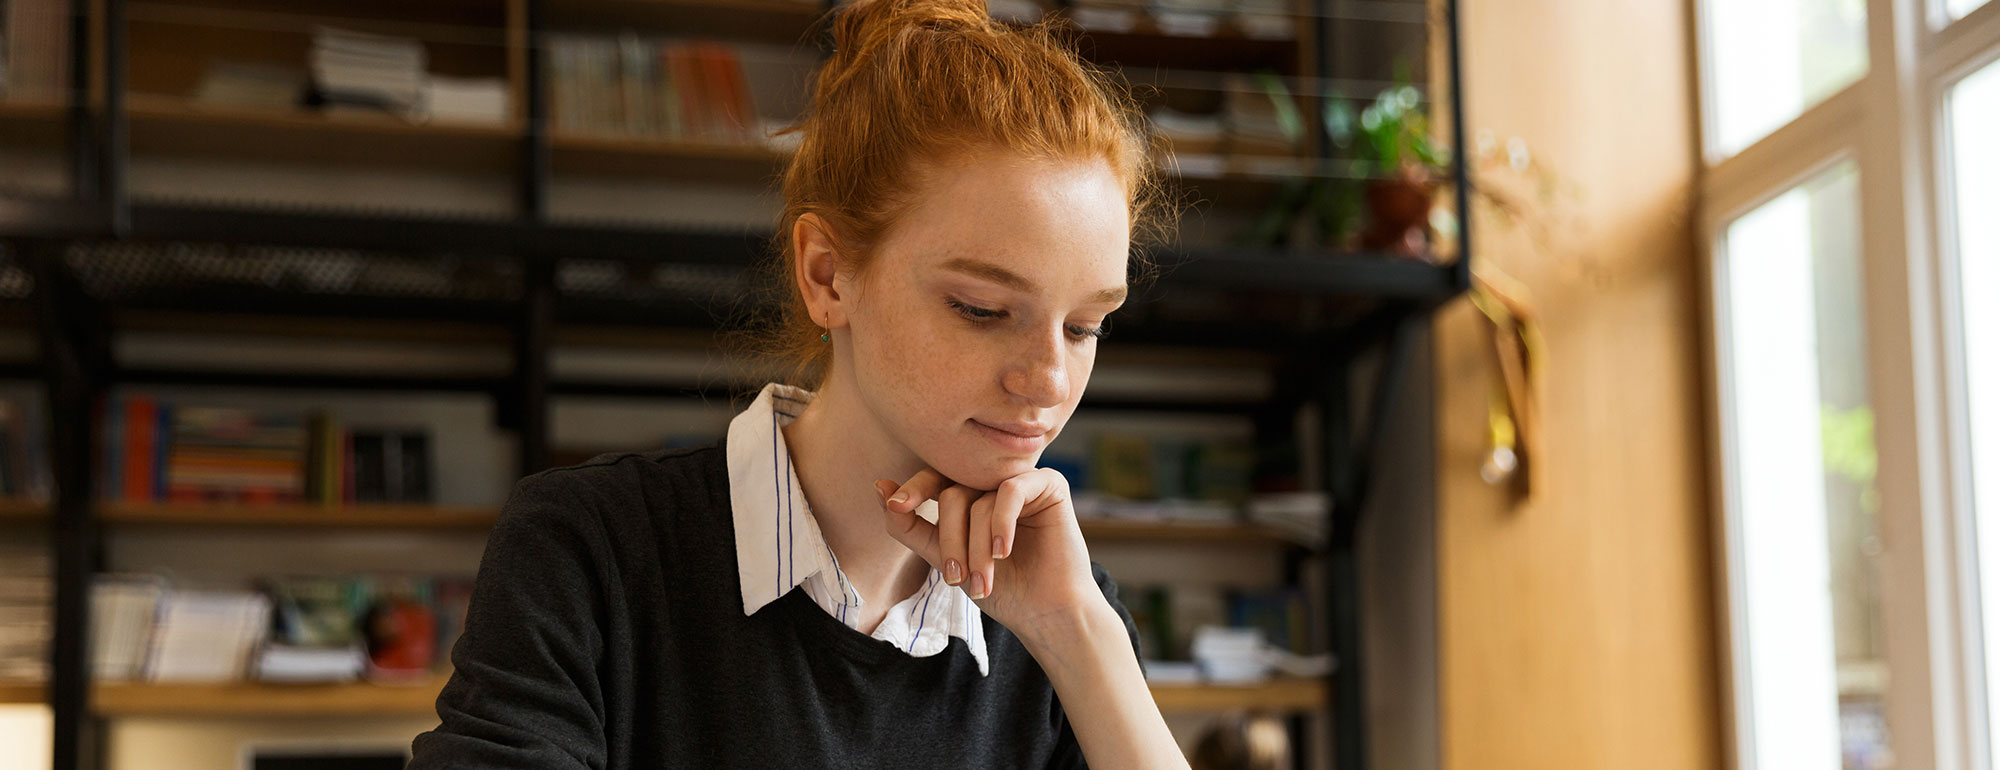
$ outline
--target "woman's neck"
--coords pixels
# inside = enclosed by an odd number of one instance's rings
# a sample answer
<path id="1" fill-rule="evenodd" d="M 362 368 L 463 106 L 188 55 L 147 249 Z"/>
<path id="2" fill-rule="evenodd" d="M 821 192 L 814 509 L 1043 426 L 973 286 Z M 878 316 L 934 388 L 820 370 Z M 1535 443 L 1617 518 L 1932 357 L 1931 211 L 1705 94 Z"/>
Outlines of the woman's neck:
<path id="1" fill-rule="evenodd" d="M 885 478 L 901 483 L 922 469 L 922 462 L 886 433 L 859 400 L 832 375 L 794 421 L 783 427 L 784 440 L 809 507 L 841 568 L 862 598 L 861 631 L 870 634 L 890 605 L 917 591 L 930 570 L 921 558 L 891 537 L 884 527 L 881 499 L 873 480 Z"/>

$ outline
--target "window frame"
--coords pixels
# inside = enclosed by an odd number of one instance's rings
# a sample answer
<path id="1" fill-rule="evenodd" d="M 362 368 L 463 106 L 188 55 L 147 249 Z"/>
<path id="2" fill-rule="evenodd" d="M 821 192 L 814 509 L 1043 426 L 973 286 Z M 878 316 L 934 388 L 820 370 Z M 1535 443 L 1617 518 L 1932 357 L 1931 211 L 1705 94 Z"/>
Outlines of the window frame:
<path id="1" fill-rule="evenodd" d="M 1733 155 L 1717 149 L 1709 4 L 1735 0 L 1690 0 L 1701 156 L 1696 206 L 1708 412 L 1716 610 L 1726 755 L 1731 769 L 1762 770 L 1755 765 L 1754 725 L 1748 724 L 1747 646 L 1737 636 L 1744 623 L 1740 525 L 1734 461 L 1726 285 L 1722 271 L 1730 223 L 1842 162 L 1852 160 L 1859 172 L 1868 389 L 1877 420 L 1880 568 L 1885 656 L 1892 680 L 1884 701 L 1898 767 L 1946 770 L 2000 770 L 1990 758 L 1981 640 L 1973 514 L 1964 354 L 1953 213 L 1948 205 L 1954 190 L 1945 100 L 1957 81 L 2000 59 L 2000 0 L 1991 0 L 1959 19 L 1949 20 L 1943 0 L 1866 0 L 1868 68 L 1855 81 Z"/>

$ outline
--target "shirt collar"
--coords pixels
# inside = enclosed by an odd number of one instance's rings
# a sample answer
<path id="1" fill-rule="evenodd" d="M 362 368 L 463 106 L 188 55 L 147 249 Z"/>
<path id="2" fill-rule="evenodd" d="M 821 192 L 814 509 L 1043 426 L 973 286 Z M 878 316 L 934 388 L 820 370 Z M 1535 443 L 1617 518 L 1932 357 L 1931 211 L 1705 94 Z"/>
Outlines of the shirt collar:
<path id="1" fill-rule="evenodd" d="M 812 391 L 776 382 L 766 384 L 750 406 L 731 420 L 725 444 L 743 611 L 747 617 L 823 571 L 833 579 L 818 586 L 854 608 L 862 603 L 825 541 L 796 476 L 781 428 L 791 423 L 816 394 Z M 933 654 L 943 649 L 948 635 L 964 639 L 984 674 L 988 666 L 978 607 L 958 587 L 946 586 L 938 579 L 907 600 L 910 612 L 891 611 L 873 635 L 915 654 Z M 935 501 L 928 501 L 917 513 L 934 521 Z"/>

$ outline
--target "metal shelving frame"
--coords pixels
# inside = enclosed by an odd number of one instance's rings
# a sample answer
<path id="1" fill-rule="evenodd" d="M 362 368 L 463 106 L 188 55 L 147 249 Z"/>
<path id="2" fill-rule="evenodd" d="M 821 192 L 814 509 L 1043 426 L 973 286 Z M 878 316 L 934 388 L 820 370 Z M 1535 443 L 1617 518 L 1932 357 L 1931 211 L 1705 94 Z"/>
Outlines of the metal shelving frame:
<path id="1" fill-rule="evenodd" d="M 537 45 L 528 45 L 525 123 L 515 217 L 508 219 L 405 217 L 306 210 L 223 208 L 131 199 L 127 192 L 128 130 L 124 102 L 126 56 L 123 0 L 100 0 L 101 17 L 90 16 L 91 2 L 71 2 L 71 72 L 74 97 L 66 112 L 72 195 L 58 199 L 0 195 L 0 238 L 33 278 L 32 308 L 42 357 L 38 371 L 0 370 L 0 376 L 40 376 L 48 393 L 51 459 L 58 490 L 51 509 L 55 580 L 51 705 L 55 770 L 102 768 L 104 730 L 90 703 L 89 586 L 104 561 L 103 527 L 93 507 L 92 407 L 111 385 L 122 383 L 188 383 L 286 388 L 409 388 L 490 393 L 504 405 L 495 414 L 519 433 L 521 474 L 547 466 L 550 398 L 557 394 L 604 395 L 659 394 L 659 390 L 618 383 L 555 382 L 548 367 L 553 328 L 581 314 L 556 288 L 556 263 L 569 256 L 744 269 L 761 251 L 766 234 L 599 226 L 553 222 L 546 216 L 550 169 L 545 92 Z M 520 261 L 521 297 L 510 306 L 484 309 L 510 329 L 516 366 L 506 377 L 321 376 L 122 368 L 112 360 L 107 313 L 64 265 L 67 244 L 105 240 L 184 241 L 389 251 L 476 253 Z M 1333 525 L 1323 546 L 1286 553 L 1287 579 L 1297 584 L 1307 558 L 1325 559 L 1326 638 L 1339 662 L 1330 691 L 1334 764 L 1341 770 L 1368 768 L 1357 532 L 1385 422 L 1410 367 L 1414 339 L 1433 311 L 1471 287 L 1470 248 L 1458 0 L 1444 0 L 1458 236 L 1456 262 L 1442 266 L 1367 254 L 1318 257 L 1213 251 L 1156 253 L 1164 273 L 1154 290 L 1238 291 L 1358 301 L 1359 310 L 1261 341 L 1285 353 L 1276 378 L 1281 390 L 1270 403 L 1194 404 L 1111 398 L 1086 399 L 1086 408 L 1247 413 L 1265 430 L 1291 431 L 1290 419 L 1304 403 L 1318 404 L 1325 488 L 1333 501 Z M 1168 317 L 1136 335 L 1142 343 L 1242 347 L 1244 331 L 1175 323 Z M 1349 392 L 1356 358 L 1379 351 L 1383 356 L 1376 380 L 1364 395 Z M 361 301 L 321 308 L 329 313 L 393 318 L 410 307 Z M 1312 0 L 1323 45 L 1334 28 L 1333 0 Z M 541 32 L 543 0 L 526 0 L 529 40 Z M 643 309 L 596 308 L 602 320 L 643 320 Z M 1355 397 L 1369 398 L 1366 424 L 1352 424 Z M 1319 77 L 1331 77 L 1329 58 L 1321 50 Z M 1293 720 L 1294 737 L 1304 739 L 1303 719 Z M 88 42 L 95 32 L 105 44 L 96 50 Z M 717 395 L 693 385 L 686 392 Z"/>

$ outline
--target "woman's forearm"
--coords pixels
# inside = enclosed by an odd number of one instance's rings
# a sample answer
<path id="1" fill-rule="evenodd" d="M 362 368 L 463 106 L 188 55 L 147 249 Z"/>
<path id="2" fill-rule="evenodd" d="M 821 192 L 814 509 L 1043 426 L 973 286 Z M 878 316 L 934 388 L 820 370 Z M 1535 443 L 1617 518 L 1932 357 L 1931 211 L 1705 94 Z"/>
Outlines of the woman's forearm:
<path id="1" fill-rule="evenodd" d="M 1032 633 L 1020 634 L 1024 644 L 1049 676 L 1090 767 L 1101 770 L 1122 769 L 1185 768 L 1189 766 L 1160 713 L 1141 672 L 1124 623 L 1109 604 L 1098 603 L 1073 615 L 1036 623 Z"/>

